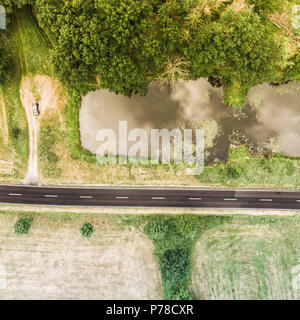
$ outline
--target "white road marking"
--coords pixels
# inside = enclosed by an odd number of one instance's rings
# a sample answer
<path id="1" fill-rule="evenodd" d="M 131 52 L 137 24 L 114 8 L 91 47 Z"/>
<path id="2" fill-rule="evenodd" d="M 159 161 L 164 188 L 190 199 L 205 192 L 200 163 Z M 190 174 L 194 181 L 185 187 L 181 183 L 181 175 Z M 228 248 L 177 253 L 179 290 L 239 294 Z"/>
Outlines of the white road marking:
<path id="1" fill-rule="evenodd" d="M 9 196 L 22 196 L 22 194 L 9 193 Z"/>
<path id="2" fill-rule="evenodd" d="M 57 195 L 45 195 L 46 198 L 56 198 L 59 196 Z"/>
<path id="3" fill-rule="evenodd" d="M 295 200 L 298 202 L 300 202 L 300 200 Z"/>
<path id="4" fill-rule="evenodd" d="M 152 197 L 152 200 L 165 200 L 165 197 Z"/>
<path id="5" fill-rule="evenodd" d="M 81 199 L 91 199 L 94 197 L 90 196 L 80 196 Z"/>
<path id="6" fill-rule="evenodd" d="M 202 198 L 189 198 L 189 200 L 194 201 L 202 201 Z"/>
<path id="7" fill-rule="evenodd" d="M 123 200 L 129 199 L 129 197 L 116 197 L 116 199 Z"/>
<path id="8" fill-rule="evenodd" d="M 272 199 L 260 199 L 261 202 L 271 202 L 274 200 Z"/>
<path id="9" fill-rule="evenodd" d="M 224 201 L 236 201 L 239 199 L 233 198 L 225 198 Z"/>

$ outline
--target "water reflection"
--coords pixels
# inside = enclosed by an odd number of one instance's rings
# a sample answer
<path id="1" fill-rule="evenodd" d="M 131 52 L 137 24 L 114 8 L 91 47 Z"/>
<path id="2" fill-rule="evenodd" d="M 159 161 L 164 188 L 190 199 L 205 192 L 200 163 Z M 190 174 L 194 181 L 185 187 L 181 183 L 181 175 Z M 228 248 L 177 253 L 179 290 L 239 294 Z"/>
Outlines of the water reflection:
<path id="1" fill-rule="evenodd" d="M 111 93 L 106 90 L 101 90 L 90 93 L 83 98 L 82 107 L 80 113 L 80 121 L 82 144 L 85 148 L 95 153 L 99 145 L 96 141 L 96 134 L 100 128 L 112 128 L 118 134 L 118 125 L 120 120 L 127 120 L 129 129 L 142 128 L 149 132 L 153 128 L 159 129 L 163 128 L 172 129 L 180 127 L 191 128 L 205 127 L 206 132 L 207 162 L 211 162 L 217 159 L 226 159 L 230 145 L 246 143 L 253 152 L 260 153 L 268 151 L 279 152 L 287 155 L 300 156 L 300 83 L 293 83 L 277 88 L 273 88 L 266 84 L 260 85 L 250 91 L 248 104 L 242 109 L 237 109 L 225 106 L 222 102 L 223 93 L 221 89 L 212 88 L 206 80 L 201 80 L 185 82 L 181 81 L 175 84 L 172 89 L 167 85 L 163 85 L 156 83 L 151 86 L 146 97 L 135 96 L 129 98 Z"/>

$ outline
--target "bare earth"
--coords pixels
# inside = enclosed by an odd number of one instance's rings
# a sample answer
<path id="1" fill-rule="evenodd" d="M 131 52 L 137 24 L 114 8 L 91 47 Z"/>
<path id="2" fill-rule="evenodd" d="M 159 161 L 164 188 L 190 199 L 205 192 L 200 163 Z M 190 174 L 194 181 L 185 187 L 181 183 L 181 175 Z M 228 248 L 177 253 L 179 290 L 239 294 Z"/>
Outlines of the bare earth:
<path id="1" fill-rule="evenodd" d="M 43 217 L 35 218 L 29 234 L 25 236 L 16 236 L 12 228 L 18 216 L 0 214 L 0 266 L 6 270 L 6 289 L 0 291 L 0 299 L 84 299 L 162 299 L 161 284 L 158 264 L 154 256 L 154 249 L 150 240 L 143 234 L 135 230 L 130 230 L 96 217 L 91 221 L 95 227 L 95 232 L 91 240 L 82 240 L 79 231 L 80 226 L 84 221 L 63 222 L 62 220 L 54 220 Z"/>
<path id="2" fill-rule="evenodd" d="M 29 129 L 30 151 L 27 176 L 24 181 L 24 184 L 35 185 L 41 184 L 39 180 L 38 167 L 38 139 L 40 124 L 40 122 L 45 113 L 49 109 L 57 109 L 59 96 L 57 94 L 61 87 L 58 81 L 46 76 L 40 76 L 38 75 L 33 78 L 29 77 L 23 77 L 20 89 L 20 95 L 22 103 L 26 111 Z M 34 117 L 32 111 L 32 102 L 39 102 L 40 117 Z M 59 112 L 60 120 L 61 121 L 61 117 Z"/>

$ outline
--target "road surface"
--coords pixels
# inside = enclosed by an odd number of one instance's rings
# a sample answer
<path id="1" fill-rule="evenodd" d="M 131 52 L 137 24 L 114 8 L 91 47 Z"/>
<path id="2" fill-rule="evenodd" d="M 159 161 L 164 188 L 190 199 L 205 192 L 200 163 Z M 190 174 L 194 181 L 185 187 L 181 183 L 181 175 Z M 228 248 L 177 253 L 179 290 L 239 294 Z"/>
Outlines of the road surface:
<path id="1" fill-rule="evenodd" d="M 0 203 L 11 204 L 69 206 L 104 207 L 141 207 L 164 208 L 215 208 L 226 209 L 230 208 L 235 209 L 279 209 L 300 210 L 300 192 L 272 191 L 221 190 L 185 189 L 166 189 L 134 188 L 90 188 L 44 187 L 18 186 L 10 186 L 0 185 Z"/>

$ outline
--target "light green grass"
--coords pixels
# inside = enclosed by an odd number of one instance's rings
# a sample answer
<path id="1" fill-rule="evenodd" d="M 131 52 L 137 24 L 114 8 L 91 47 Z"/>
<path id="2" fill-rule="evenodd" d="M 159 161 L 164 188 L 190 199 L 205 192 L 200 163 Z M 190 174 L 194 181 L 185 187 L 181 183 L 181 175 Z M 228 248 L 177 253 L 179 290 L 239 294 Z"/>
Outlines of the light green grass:
<path id="1" fill-rule="evenodd" d="M 203 174 L 199 178 L 199 182 L 202 184 L 212 184 L 218 186 L 243 187 L 258 187 L 292 189 L 299 189 L 300 183 L 300 159 L 296 158 L 291 158 L 280 155 L 253 155 L 249 153 L 246 146 L 239 146 L 241 147 L 231 149 L 228 161 L 219 163 L 211 166 L 205 167 Z"/>
<path id="2" fill-rule="evenodd" d="M 20 10 L 15 10 L 13 23 L 15 24 L 14 28 L 16 28 L 18 33 L 18 39 L 17 43 L 18 45 L 19 53 L 23 55 L 23 75 L 31 74 L 33 75 L 40 74 L 49 75 L 53 75 L 53 68 L 52 64 L 50 60 L 50 43 L 43 32 L 39 27 L 33 15 L 32 11 L 30 7 L 25 7 Z"/>
<path id="3" fill-rule="evenodd" d="M 13 60 L 11 78 L 2 85 L 0 90 L 2 94 L 3 100 L 6 110 L 6 114 L 9 137 L 9 143 L 8 147 L 11 153 L 15 155 L 15 168 L 13 177 L 1 177 L 5 181 L 13 181 L 15 178 L 17 182 L 24 177 L 26 172 L 28 155 L 29 155 L 29 149 L 28 145 L 29 141 L 26 114 L 20 99 L 19 88 L 22 76 L 22 71 L 23 57 L 19 50 L 19 38 L 16 24 L 14 18 L 7 33 L 7 44 Z"/>
<path id="4" fill-rule="evenodd" d="M 220 224 L 221 217 L 211 217 L 210 223 L 203 229 L 192 256 L 192 290 L 197 299 L 256 299 L 261 300 L 284 299 L 300 299 L 299 291 L 292 288 L 292 281 L 293 277 L 292 268 L 300 263 L 300 217 L 247 217 L 235 216 L 225 223 Z"/>

